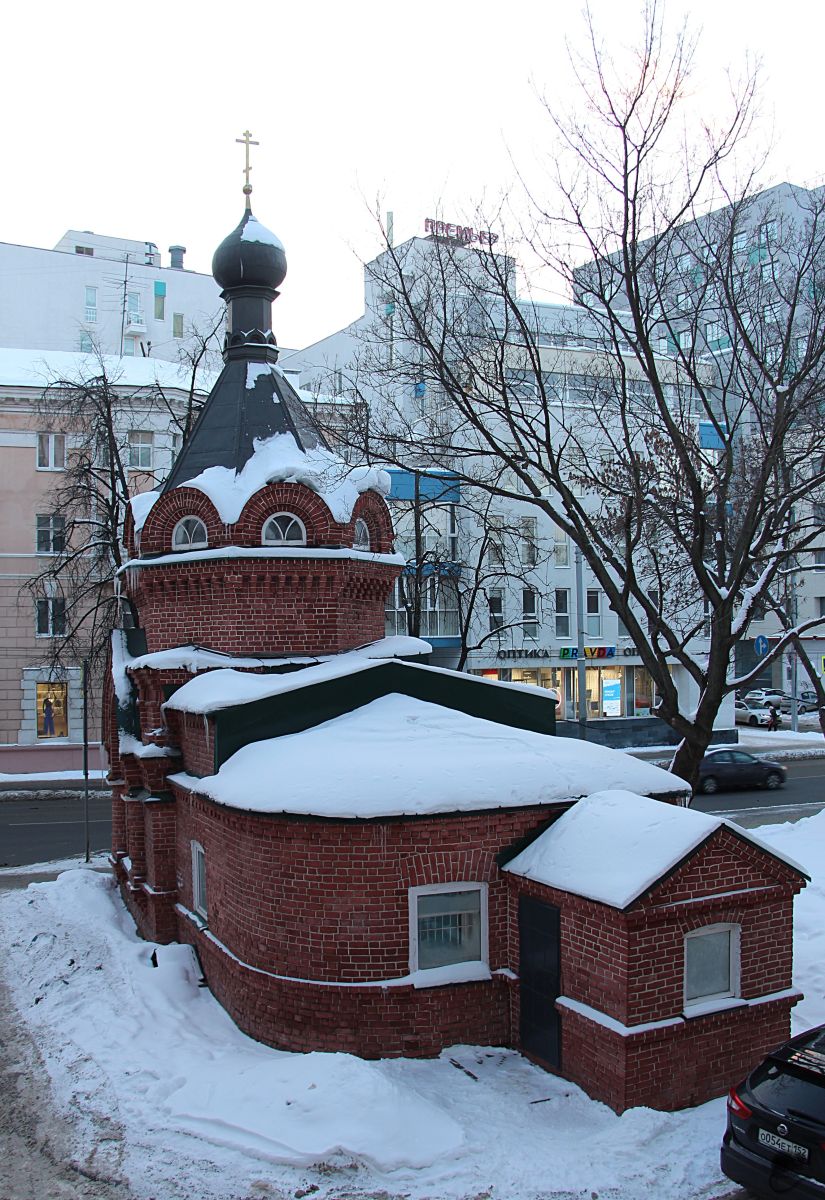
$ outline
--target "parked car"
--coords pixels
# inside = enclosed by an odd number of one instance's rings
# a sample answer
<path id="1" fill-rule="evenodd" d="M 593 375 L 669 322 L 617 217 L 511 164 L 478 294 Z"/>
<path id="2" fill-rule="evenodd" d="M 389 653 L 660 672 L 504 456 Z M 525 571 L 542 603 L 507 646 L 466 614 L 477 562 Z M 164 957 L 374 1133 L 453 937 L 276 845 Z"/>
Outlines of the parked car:
<path id="1" fill-rule="evenodd" d="M 750 704 L 744 701 L 736 700 L 735 705 L 735 723 L 740 724 L 746 724 L 752 726 L 766 726 L 770 723 L 771 717 L 770 709 L 765 705 Z"/>
<path id="2" fill-rule="evenodd" d="M 802 690 L 797 695 L 797 710 L 799 714 L 803 714 L 816 711 L 818 707 L 816 692 L 812 690 Z M 792 700 L 792 696 L 787 694 L 783 696 L 781 704 L 781 710 L 787 713 L 791 712 Z"/>
<path id="3" fill-rule="evenodd" d="M 758 1196 L 804 1200 L 825 1196 L 825 1026 L 819 1026 L 795 1037 L 772 1053 L 740 1084 L 729 1091 L 727 1111 L 727 1127 L 721 1147 L 721 1169 L 726 1176 Z"/>
<path id="4" fill-rule="evenodd" d="M 708 750 L 701 763 L 699 770 L 699 790 L 708 795 L 727 788 L 760 786 L 772 790 L 784 786 L 786 779 L 786 771 L 782 765 L 769 759 L 764 759 L 737 749 Z"/>
<path id="5" fill-rule="evenodd" d="M 746 693 L 744 697 L 745 702 L 751 704 L 773 704 L 778 708 L 781 704 L 784 694 L 778 690 L 769 688 L 767 689 L 755 689 Z"/>

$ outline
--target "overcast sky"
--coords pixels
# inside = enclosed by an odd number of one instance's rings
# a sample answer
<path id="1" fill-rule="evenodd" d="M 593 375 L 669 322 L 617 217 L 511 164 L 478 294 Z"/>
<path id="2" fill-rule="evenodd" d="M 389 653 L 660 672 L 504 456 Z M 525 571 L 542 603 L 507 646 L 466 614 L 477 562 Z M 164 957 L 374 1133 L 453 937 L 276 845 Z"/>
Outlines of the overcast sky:
<path id="1" fill-rule="evenodd" d="M 537 95 L 557 107 L 574 99 L 564 39 L 582 42 L 581 6 L 548 1 L 383 0 L 216 3 L 212 0 L 80 1 L 74 5 L 49 1 L 12 5 L 4 15 L 4 63 L 1 82 L 5 166 L 0 240 L 51 247 L 68 227 L 158 242 L 166 266 L 171 242 L 187 245 L 186 267 L 209 272 L 213 249 L 243 215 L 243 148 L 234 142 L 248 127 L 261 146 L 253 149 L 253 210 L 285 243 L 290 270 L 275 310 L 274 327 L 281 346 L 301 347 L 339 328 L 362 311 L 362 263 L 381 248 L 369 209 L 394 210 L 396 241 L 423 231 L 424 219 L 439 210 L 448 220 L 468 219 L 483 196 L 493 200 L 514 187 L 514 162 L 527 169 L 548 142 L 548 121 Z M 822 140 L 822 41 L 825 7 L 820 0 L 665 0 L 669 20 L 688 10 L 693 27 L 702 29 L 696 102 L 714 105 L 727 65 L 740 70 L 748 51 L 763 63 L 765 121 L 759 135 L 776 143 L 767 181 L 818 182 L 825 170 Z M 626 38 L 641 5 L 627 0 L 593 0 L 592 9 L 608 43 Z"/>

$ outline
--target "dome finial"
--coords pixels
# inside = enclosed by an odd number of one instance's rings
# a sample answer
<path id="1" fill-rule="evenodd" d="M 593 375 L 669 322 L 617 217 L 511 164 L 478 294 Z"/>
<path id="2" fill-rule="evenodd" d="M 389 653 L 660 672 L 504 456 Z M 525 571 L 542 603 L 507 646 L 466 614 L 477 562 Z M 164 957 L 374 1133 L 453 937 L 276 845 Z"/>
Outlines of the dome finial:
<path id="1" fill-rule="evenodd" d="M 251 211 L 251 203 L 250 199 L 252 187 L 249 181 L 249 176 L 251 169 L 249 158 L 249 149 L 251 145 L 259 145 L 260 143 L 251 139 L 251 132 L 248 130 L 243 133 L 242 138 L 236 139 L 236 143 L 245 145 L 245 163 L 244 172 L 246 177 L 244 186 L 242 190 L 245 196 L 245 206 L 247 210 Z"/>

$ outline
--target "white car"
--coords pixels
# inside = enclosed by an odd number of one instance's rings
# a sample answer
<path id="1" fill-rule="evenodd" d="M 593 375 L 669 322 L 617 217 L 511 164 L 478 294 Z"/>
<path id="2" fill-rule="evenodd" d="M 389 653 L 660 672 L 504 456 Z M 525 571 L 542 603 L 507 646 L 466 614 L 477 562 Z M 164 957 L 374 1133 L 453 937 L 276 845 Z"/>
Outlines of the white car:
<path id="1" fill-rule="evenodd" d="M 757 704 L 772 704 L 779 708 L 783 698 L 783 693 L 777 690 L 768 688 L 770 689 L 756 689 L 749 692 L 744 696 L 744 703 L 752 705 Z"/>
<path id="2" fill-rule="evenodd" d="M 753 704 L 742 701 L 735 701 L 735 723 L 740 724 L 746 724 L 752 726 L 766 726 L 770 723 L 771 717 L 770 709 L 766 706 Z"/>

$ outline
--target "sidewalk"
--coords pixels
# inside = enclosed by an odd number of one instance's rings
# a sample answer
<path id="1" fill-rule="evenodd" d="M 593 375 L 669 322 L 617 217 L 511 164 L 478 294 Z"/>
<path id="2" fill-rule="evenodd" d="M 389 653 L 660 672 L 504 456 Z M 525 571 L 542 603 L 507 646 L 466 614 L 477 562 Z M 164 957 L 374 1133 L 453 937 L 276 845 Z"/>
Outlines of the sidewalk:
<path id="1" fill-rule="evenodd" d="M 792 759 L 811 759 L 825 756 L 825 739 L 817 724 L 816 728 L 794 733 L 786 729 L 771 732 L 764 728 L 738 727 L 739 738 L 737 743 L 714 743 L 711 749 L 718 749 L 722 745 L 734 745 L 747 752 L 781 761 Z M 626 748 L 626 752 L 634 756 L 659 763 L 668 763 L 675 749 L 671 744 L 652 747 Z"/>

